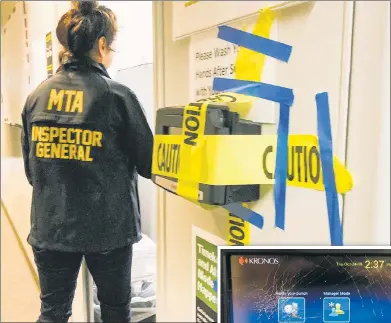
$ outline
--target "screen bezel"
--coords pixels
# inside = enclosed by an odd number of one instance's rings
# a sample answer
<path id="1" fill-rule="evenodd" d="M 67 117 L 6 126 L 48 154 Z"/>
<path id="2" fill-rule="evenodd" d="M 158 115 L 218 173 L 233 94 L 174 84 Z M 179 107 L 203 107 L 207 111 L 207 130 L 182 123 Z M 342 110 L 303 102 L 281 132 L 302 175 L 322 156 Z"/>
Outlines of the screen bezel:
<path id="1" fill-rule="evenodd" d="M 227 249 L 219 248 L 220 260 L 220 306 L 219 310 L 220 314 L 220 323 L 230 323 L 232 316 L 232 289 L 231 270 L 231 256 L 249 256 L 266 255 L 287 256 L 291 255 L 302 256 L 316 256 L 339 255 L 343 256 L 347 255 L 358 256 L 367 256 L 371 257 L 382 256 L 391 256 L 391 247 L 382 247 L 376 250 L 376 247 L 369 249 L 364 248 L 360 249 L 279 249 L 244 248 L 232 247 Z"/>

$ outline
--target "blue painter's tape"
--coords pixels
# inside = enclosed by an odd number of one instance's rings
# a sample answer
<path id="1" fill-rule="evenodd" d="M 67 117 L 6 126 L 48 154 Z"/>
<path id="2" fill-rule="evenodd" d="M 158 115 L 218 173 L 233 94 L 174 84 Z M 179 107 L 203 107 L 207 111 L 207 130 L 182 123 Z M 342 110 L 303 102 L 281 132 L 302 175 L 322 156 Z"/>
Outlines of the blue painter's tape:
<path id="1" fill-rule="evenodd" d="M 276 218 L 275 223 L 277 227 L 284 229 L 285 225 L 285 212 L 286 190 L 287 166 L 288 142 L 290 108 L 293 104 L 294 96 L 292 89 L 259 82 L 246 81 L 220 78 L 214 78 L 213 90 L 220 91 L 229 91 L 261 98 L 280 103 L 280 117 L 278 129 L 276 163 L 275 177 L 274 194 Z M 236 215 L 240 217 L 239 215 L 232 212 Z"/>
<path id="2" fill-rule="evenodd" d="M 289 128 L 290 106 L 280 104 L 279 118 L 279 122 L 277 134 L 277 147 L 276 160 L 275 177 L 274 192 L 275 214 L 275 226 L 283 230 L 285 229 L 285 214 L 286 192 L 287 171 L 288 163 L 288 140 Z"/>
<path id="3" fill-rule="evenodd" d="M 261 229 L 263 228 L 264 221 L 263 216 L 245 207 L 239 203 L 234 203 L 226 205 L 223 207 L 229 211 L 229 212 L 242 219 Z"/>
<path id="4" fill-rule="evenodd" d="M 242 31 L 231 27 L 225 26 L 219 26 L 218 38 L 238 45 L 268 56 L 272 57 L 281 61 L 288 62 L 292 51 L 292 46 L 279 42 L 266 38 Z"/>
<path id="5" fill-rule="evenodd" d="M 275 102 L 284 104 L 290 107 L 293 103 L 294 97 L 293 90 L 288 88 L 269 84 L 260 82 L 247 81 L 231 79 L 221 78 L 214 78 L 213 83 L 213 90 L 218 91 L 229 91 L 237 93 L 256 97 Z"/>
<path id="6" fill-rule="evenodd" d="M 218 291 L 217 282 L 217 280 L 214 280 L 213 283 L 213 291 L 216 292 Z"/>
<path id="7" fill-rule="evenodd" d="M 331 125 L 329 109 L 328 94 L 325 92 L 316 95 L 317 113 L 318 134 L 319 140 L 320 155 L 323 173 L 323 179 L 326 195 L 328 213 L 331 244 L 334 246 L 343 246 L 343 234 L 341 222 L 339 215 L 339 203 L 335 180 L 335 175 L 334 171 Z"/>

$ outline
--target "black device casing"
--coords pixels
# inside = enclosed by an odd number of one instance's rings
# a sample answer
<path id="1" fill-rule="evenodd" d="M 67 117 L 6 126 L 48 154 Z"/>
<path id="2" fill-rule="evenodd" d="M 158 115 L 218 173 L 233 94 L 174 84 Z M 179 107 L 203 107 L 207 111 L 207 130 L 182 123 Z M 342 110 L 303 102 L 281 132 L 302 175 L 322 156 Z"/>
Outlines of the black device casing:
<path id="1" fill-rule="evenodd" d="M 246 120 L 241 119 L 238 113 L 229 111 L 228 107 L 221 105 L 215 105 L 209 104 L 207 111 L 205 129 L 205 135 L 261 135 L 261 124 Z M 199 190 L 203 193 L 199 200 L 200 203 L 211 205 L 226 205 L 232 203 L 257 201 L 260 197 L 260 185 L 211 185 L 199 183 Z M 168 107 L 157 110 L 155 134 L 160 135 L 181 134 L 184 112 L 184 107 Z M 175 194 L 176 192 L 171 191 L 166 187 L 161 186 L 157 181 L 158 177 L 177 183 L 178 179 L 159 175 L 152 174 L 152 180 L 159 186 Z"/>

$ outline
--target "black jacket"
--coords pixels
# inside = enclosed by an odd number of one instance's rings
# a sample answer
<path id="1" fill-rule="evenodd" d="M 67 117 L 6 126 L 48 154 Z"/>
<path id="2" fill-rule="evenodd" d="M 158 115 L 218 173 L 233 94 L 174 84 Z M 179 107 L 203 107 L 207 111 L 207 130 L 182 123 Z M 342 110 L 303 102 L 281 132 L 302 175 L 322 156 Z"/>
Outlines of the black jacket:
<path id="1" fill-rule="evenodd" d="M 110 79 L 104 67 L 89 59 L 78 60 L 72 59 L 52 77 L 41 84 L 27 99 L 22 115 L 23 124 L 22 139 L 23 154 L 27 179 L 33 187 L 31 215 L 31 231 L 27 241 L 34 247 L 61 251 L 91 253 L 109 250 L 126 246 L 139 241 L 141 237 L 139 208 L 137 188 L 137 174 L 150 179 L 153 145 L 153 136 L 143 111 L 134 93 L 125 86 Z"/>

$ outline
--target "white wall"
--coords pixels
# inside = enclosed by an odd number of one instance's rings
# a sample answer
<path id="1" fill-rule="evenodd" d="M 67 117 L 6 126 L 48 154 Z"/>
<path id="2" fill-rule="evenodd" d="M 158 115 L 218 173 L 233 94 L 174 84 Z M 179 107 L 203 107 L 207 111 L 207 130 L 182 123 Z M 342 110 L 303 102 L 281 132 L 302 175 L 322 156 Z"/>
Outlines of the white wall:
<path id="1" fill-rule="evenodd" d="M 58 58 L 58 54 L 60 49 L 60 45 L 56 36 L 56 29 L 58 21 L 63 14 L 70 8 L 70 1 L 59 1 L 53 2 L 47 1 L 32 1 L 27 3 L 29 27 L 30 49 L 31 62 L 29 71 L 31 79 L 30 87 L 30 91 L 34 90 L 39 84 L 47 78 L 46 63 L 46 50 L 45 37 L 48 32 L 52 31 L 53 52 L 53 71 L 55 72 L 59 65 Z M 46 17 L 43 20 L 42 17 Z"/>
<path id="2" fill-rule="evenodd" d="M 348 136 L 347 166 L 352 171 L 355 182 L 355 188 L 347 195 L 344 213 L 344 222 L 346 242 L 354 245 L 367 244 L 390 245 L 390 208 L 389 204 L 390 188 L 390 148 L 389 143 L 390 131 L 389 104 L 390 89 L 389 85 L 390 73 L 389 62 L 390 58 L 389 17 L 389 2 L 379 1 L 372 2 L 356 2 L 353 47 L 352 72 Z"/>
<path id="3" fill-rule="evenodd" d="M 373 215 L 376 197 L 374 180 L 369 178 L 375 169 L 376 156 L 379 150 L 375 142 L 379 136 L 378 125 L 381 106 L 372 100 L 379 94 L 369 83 L 376 78 L 383 80 L 386 76 L 378 74 L 381 69 L 366 69 L 384 56 L 385 46 L 389 47 L 389 40 L 386 45 L 382 33 L 387 24 L 385 5 L 380 2 L 359 2 L 354 33 L 352 84 L 349 91 L 350 60 L 352 27 L 351 23 L 352 6 L 350 2 L 317 1 L 283 10 L 277 24 L 276 39 L 294 46 L 289 64 L 277 64 L 275 84 L 291 87 L 295 92 L 295 103 L 291 110 L 290 133 L 317 133 L 315 93 L 329 91 L 334 150 L 343 161 L 347 153 L 347 166 L 353 173 L 357 185 L 347 196 L 341 206 L 344 216 L 345 244 L 375 244 L 379 241 L 372 230 L 375 222 L 378 228 L 383 224 L 385 213 L 381 212 L 383 220 L 375 220 Z M 226 212 L 219 211 L 209 212 L 174 195 L 159 190 L 157 230 L 158 234 L 158 321 L 184 322 L 192 319 L 192 304 L 195 296 L 193 291 L 191 230 L 194 225 L 225 239 L 227 226 Z M 287 187 L 286 231 L 274 229 L 274 207 L 271 187 L 265 192 L 264 186 L 261 200 L 251 207 L 265 216 L 265 227 L 262 231 L 255 228 L 251 228 L 251 243 L 261 245 L 330 245 L 325 192 Z M 195 39 L 213 37 L 214 30 L 204 32 L 191 39 L 187 38 L 174 42 L 172 32 L 173 13 L 172 2 L 154 3 L 156 63 L 155 92 L 157 109 L 165 106 L 184 105 L 191 99 L 190 88 L 190 43 Z M 276 133 L 275 125 L 264 126 L 265 133 Z M 368 143 L 370 154 L 363 156 L 363 142 Z M 368 49 L 368 37 L 376 49 Z M 389 225 L 381 234 L 389 236 Z M 251 18 L 242 22 L 251 25 Z M 365 30 L 371 30 L 372 37 Z M 389 128 L 388 121 L 384 128 Z"/>
<path id="4" fill-rule="evenodd" d="M 58 1 L 54 2 L 38 1 L 26 1 L 26 16 L 24 13 L 22 0 L 16 4 L 16 10 L 11 14 L 11 18 L 4 26 L 2 30 L 2 51 L 1 70 L 3 82 L 1 86 L 3 100 L 2 105 L 2 124 L 5 117 L 12 122 L 21 122 L 20 115 L 27 96 L 38 84 L 45 80 L 47 76 L 46 67 L 46 55 L 45 34 L 52 30 L 53 35 L 53 63 L 54 71 L 58 66 L 57 54 L 59 49 L 59 45 L 55 35 L 55 31 L 58 20 L 62 14 L 66 12 L 70 5 L 69 1 Z M 4 136 L 2 148 L 2 156 L 21 156 L 20 145 L 20 130 L 5 125 L 1 132 Z M 27 40 L 25 30 L 25 18 L 27 22 Z M 29 54 L 29 61 L 26 59 Z"/>
<path id="5" fill-rule="evenodd" d="M 117 80 L 132 89 L 137 96 L 137 97 L 145 111 L 148 123 L 152 130 L 155 126 L 155 112 L 153 98 L 153 68 L 152 64 L 143 64 L 136 66 L 123 69 L 117 72 Z M 138 187 L 140 203 L 141 223 L 142 232 L 156 242 L 156 186 L 149 180 L 147 180 L 139 176 Z"/>
<path id="6" fill-rule="evenodd" d="M 375 224 L 373 233 L 376 238 L 377 244 L 382 245 L 391 245 L 389 230 L 391 226 L 390 219 L 390 153 L 390 74 L 390 48 L 389 44 L 390 38 L 390 28 L 386 28 L 383 37 L 384 47 L 383 45 L 384 55 L 380 65 L 383 69 L 381 115 L 379 125 L 380 132 L 379 147 L 377 154 L 377 173 L 376 182 L 377 188 L 374 193 L 375 212 L 374 215 Z M 387 17 L 387 27 L 390 23 L 390 4 L 388 1 L 386 11 Z"/>
<path id="7" fill-rule="evenodd" d="M 99 1 L 100 4 L 108 7 L 113 10 L 117 17 L 119 28 L 117 36 L 117 53 L 113 61 L 113 66 L 108 70 L 112 78 L 116 78 L 116 72 L 119 70 L 147 63 L 152 63 L 153 50 L 152 45 L 152 1 Z"/>
<path id="8" fill-rule="evenodd" d="M 2 46 L 1 69 L 2 78 L 1 89 L 2 97 L 3 101 L 1 106 L 2 110 L 2 135 L 4 135 L 4 147 L 2 144 L 2 156 L 21 156 L 19 140 L 20 136 L 19 129 L 8 126 L 3 124 L 5 117 L 11 122 L 19 122 L 24 100 L 27 96 L 28 84 L 28 67 L 27 58 L 28 49 L 25 45 L 25 34 L 23 4 L 20 2 L 16 4 L 15 9 L 7 23 L 3 26 L 2 33 Z"/>

